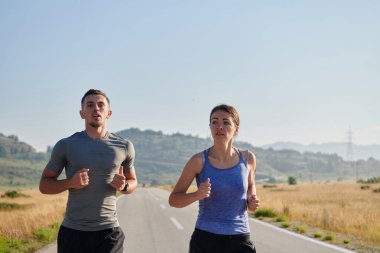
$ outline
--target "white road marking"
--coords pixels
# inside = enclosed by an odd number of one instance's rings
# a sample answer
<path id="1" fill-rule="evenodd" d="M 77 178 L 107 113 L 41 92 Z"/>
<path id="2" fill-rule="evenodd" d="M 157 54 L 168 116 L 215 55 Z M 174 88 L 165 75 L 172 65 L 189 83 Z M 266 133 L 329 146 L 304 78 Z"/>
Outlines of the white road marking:
<path id="1" fill-rule="evenodd" d="M 162 209 L 166 209 L 166 206 L 164 204 L 160 204 L 160 206 Z"/>
<path id="2" fill-rule="evenodd" d="M 270 224 L 256 219 L 250 218 L 251 221 L 255 222 L 260 224 L 282 232 L 296 237 L 311 242 L 339 251 L 345 253 L 354 253 L 356 252 L 346 249 L 333 245 L 327 243 L 311 238 L 292 232 L 282 228 L 280 228 Z"/>
<path id="3" fill-rule="evenodd" d="M 179 230 L 183 230 L 184 229 L 182 225 L 173 217 L 170 217 L 170 219 L 174 224 L 177 228 Z"/>
<path id="4" fill-rule="evenodd" d="M 152 197 L 157 201 L 160 199 L 156 197 L 151 191 L 152 190 L 147 190 Z"/>

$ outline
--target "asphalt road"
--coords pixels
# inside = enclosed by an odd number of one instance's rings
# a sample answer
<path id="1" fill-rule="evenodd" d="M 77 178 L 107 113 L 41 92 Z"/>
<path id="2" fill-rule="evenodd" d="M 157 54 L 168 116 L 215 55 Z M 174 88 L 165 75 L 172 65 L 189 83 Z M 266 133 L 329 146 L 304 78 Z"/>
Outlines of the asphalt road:
<path id="1" fill-rule="evenodd" d="M 118 219 L 126 237 L 124 244 L 124 252 L 131 253 L 184 253 L 188 252 L 188 244 L 193 231 L 198 209 L 197 203 L 181 209 L 173 208 L 168 205 L 168 200 L 169 192 L 155 188 L 139 188 L 132 194 L 128 195 L 124 195 L 118 198 L 117 205 Z M 351 251 L 291 232 L 254 219 L 250 219 L 251 239 L 255 245 L 258 253 L 353 253 Z M 52 244 L 39 251 L 41 253 L 51 253 L 56 252 L 56 245 Z"/>
<path id="2" fill-rule="evenodd" d="M 189 240 L 193 231 L 198 209 L 197 203 L 182 209 L 173 208 L 168 205 L 168 200 L 169 192 L 155 188 L 138 188 L 133 194 L 120 197 L 117 202 L 118 218 L 122 228 L 126 235 L 125 244 L 125 252 L 148 253 L 175 253 L 188 252 L 188 246 Z M 282 229 L 254 219 L 250 219 L 251 239 L 255 245 L 258 253 L 334 253 L 343 252 L 348 253 L 352 251 L 341 248 Z"/>

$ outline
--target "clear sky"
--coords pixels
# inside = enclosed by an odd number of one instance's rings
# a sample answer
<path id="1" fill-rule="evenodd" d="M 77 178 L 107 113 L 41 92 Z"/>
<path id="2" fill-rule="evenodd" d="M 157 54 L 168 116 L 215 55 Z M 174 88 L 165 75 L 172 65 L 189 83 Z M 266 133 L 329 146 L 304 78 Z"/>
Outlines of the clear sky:
<path id="1" fill-rule="evenodd" d="M 380 0 L 341 0 L 215 1 L 134 1 L 130 0 L 98 1 L 71 0 L 61 1 L 42 0 L 22 1 L 0 0 L 0 94 L 1 104 L 0 133 L 7 135 L 13 134 L 42 151 L 62 138 L 84 129 L 84 121 L 79 117 L 80 99 L 89 88 L 103 89 L 110 97 L 113 114 L 108 124 L 109 131 L 114 132 L 132 127 L 162 131 L 167 134 L 178 132 L 205 137 L 209 136 L 208 119 L 210 110 L 217 104 L 226 103 L 236 106 L 241 118 L 240 133 L 237 140 L 246 141 L 258 146 L 279 141 L 291 141 L 305 144 L 347 140 L 348 128 L 352 128 L 354 144 L 380 144 Z"/>

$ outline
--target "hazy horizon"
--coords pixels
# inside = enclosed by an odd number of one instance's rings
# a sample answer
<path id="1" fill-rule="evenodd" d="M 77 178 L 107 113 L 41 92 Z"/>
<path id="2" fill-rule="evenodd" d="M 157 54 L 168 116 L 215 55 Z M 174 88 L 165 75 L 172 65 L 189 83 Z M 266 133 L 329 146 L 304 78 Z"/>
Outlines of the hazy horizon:
<path id="1" fill-rule="evenodd" d="M 343 145 L 347 145 L 348 141 L 330 141 L 318 143 L 314 142 L 305 144 L 305 143 L 296 142 L 290 141 L 277 141 L 261 145 L 256 145 L 248 141 L 244 140 L 235 139 L 235 141 L 240 141 L 247 142 L 256 147 L 267 148 L 272 148 L 271 146 L 275 145 L 279 146 L 284 145 L 286 146 L 291 145 L 300 145 L 304 148 L 311 147 L 327 145 L 331 144 L 332 145 L 339 144 Z M 183 133 L 178 131 L 171 133 L 166 133 L 160 130 L 147 129 L 143 129 L 135 127 L 141 131 L 150 131 L 161 132 L 165 135 L 170 135 L 178 133 L 185 135 L 190 135 L 194 137 L 205 138 L 210 138 L 210 136 L 203 136 L 195 135 L 191 133 Z M 7 136 L 12 135 L 16 135 L 19 139 L 20 142 L 24 142 L 36 148 L 37 152 L 45 152 L 49 145 L 51 148 L 55 143 L 48 145 L 43 149 L 37 149 L 32 143 L 28 143 L 24 140 L 20 139 L 18 135 L 14 133 L 12 134 L 5 134 L 1 132 L 0 133 Z M 380 147 L 380 144 L 357 144 L 353 142 L 350 144 L 354 147 Z M 115 133 L 133 128 L 132 126 L 131 128 L 118 130 L 119 131 L 109 131 Z M 344 153 L 338 154 L 344 159 L 346 158 Z M 321 153 L 333 153 L 328 150 L 324 150 L 326 151 Z M 358 159 L 363 158 L 363 154 L 361 154 Z M 371 155 L 366 155 L 366 157 L 371 157 Z M 344 150 L 345 153 L 348 150 Z M 83 131 L 83 129 L 78 131 Z M 274 149 L 278 149 L 278 147 Z M 358 157 L 353 157 L 356 158 Z"/>

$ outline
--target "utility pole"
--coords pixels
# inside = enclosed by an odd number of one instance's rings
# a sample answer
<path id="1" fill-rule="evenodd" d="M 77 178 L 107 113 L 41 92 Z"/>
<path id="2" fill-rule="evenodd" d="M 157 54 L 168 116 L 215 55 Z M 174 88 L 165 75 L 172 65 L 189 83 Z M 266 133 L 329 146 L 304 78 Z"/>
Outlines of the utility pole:
<path id="1" fill-rule="evenodd" d="M 351 128 L 349 125 L 349 130 L 347 134 L 348 134 L 347 137 L 348 137 L 347 140 L 347 154 L 346 159 L 348 162 L 352 162 L 354 159 L 354 154 L 352 144 L 352 138 L 353 134 L 351 130 Z"/>
<path id="2" fill-rule="evenodd" d="M 359 179 L 358 176 L 358 171 L 359 161 L 356 161 L 356 181 L 357 183 Z"/>
<path id="3" fill-rule="evenodd" d="M 312 160 L 310 172 L 310 182 L 313 183 L 313 172 L 314 164 L 314 160 Z"/>

